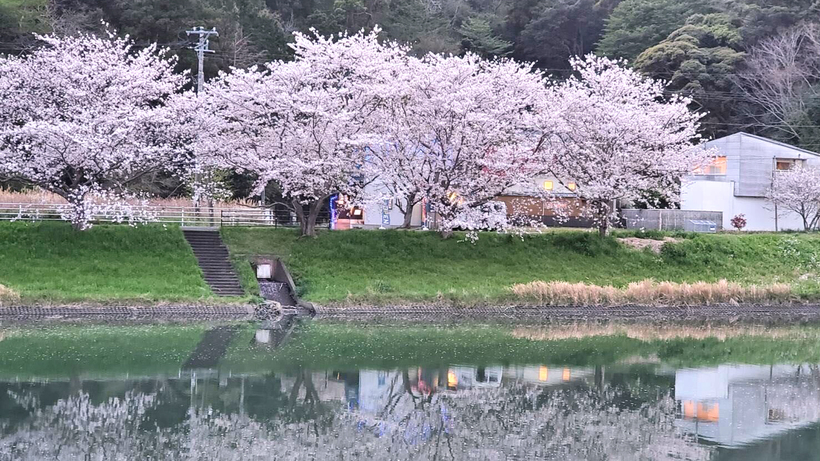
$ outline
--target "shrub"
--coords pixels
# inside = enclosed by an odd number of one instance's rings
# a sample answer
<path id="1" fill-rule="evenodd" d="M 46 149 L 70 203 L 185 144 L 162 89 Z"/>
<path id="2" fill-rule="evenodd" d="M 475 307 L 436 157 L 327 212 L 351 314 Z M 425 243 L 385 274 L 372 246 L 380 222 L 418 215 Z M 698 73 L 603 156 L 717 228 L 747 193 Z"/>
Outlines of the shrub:
<path id="1" fill-rule="evenodd" d="M 589 256 L 609 255 L 615 253 L 618 248 L 618 243 L 616 239 L 611 236 L 602 237 L 597 234 L 576 232 L 563 232 L 552 235 L 552 241 L 555 246 L 568 249 L 575 252 Z"/>
<path id="2" fill-rule="evenodd" d="M 684 245 L 677 244 L 670 242 L 666 242 L 661 248 L 661 257 L 667 262 L 672 262 L 682 264 L 688 263 L 687 257 L 688 253 Z"/>
<path id="3" fill-rule="evenodd" d="M 745 218 L 745 215 L 741 213 L 733 217 L 730 221 L 731 225 L 738 231 L 740 231 L 747 226 L 747 222 Z"/>

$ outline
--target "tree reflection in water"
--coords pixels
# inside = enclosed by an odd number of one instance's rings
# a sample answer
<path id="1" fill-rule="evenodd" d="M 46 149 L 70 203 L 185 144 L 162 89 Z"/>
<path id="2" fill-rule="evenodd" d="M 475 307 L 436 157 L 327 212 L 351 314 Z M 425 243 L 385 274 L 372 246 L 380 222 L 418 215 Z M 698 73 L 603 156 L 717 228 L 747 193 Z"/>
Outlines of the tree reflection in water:
<path id="1" fill-rule="evenodd" d="M 605 460 L 710 459 L 711 449 L 697 444 L 676 426 L 677 406 L 668 386 L 646 386 L 639 383 L 610 384 L 597 379 L 546 387 L 522 380 L 475 383 L 467 387 L 454 382 L 461 377 L 451 370 L 363 370 L 353 373 L 325 373 L 301 369 L 286 376 L 256 376 L 197 382 L 185 396 L 185 378 L 134 383 L 118 397 L 99 398 L 84 388 L 46 404 L 30 386 L 9 386 L 9 398 L 28 413 L 14 422 L 1 419 L 0 459 L 38 460 L 43 459 L 277 459 L 310 460 L 369 458 L 375 460 L 522 459 Z"/>

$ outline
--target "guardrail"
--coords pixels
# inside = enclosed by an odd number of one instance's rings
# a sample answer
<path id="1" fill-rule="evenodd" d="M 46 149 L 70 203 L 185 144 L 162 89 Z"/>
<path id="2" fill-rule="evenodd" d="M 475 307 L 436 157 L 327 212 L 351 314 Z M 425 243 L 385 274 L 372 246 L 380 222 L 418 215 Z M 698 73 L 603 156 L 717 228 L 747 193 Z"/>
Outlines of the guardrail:
<path id="1" fill-rule="evenodd" d="M 295 227 L 299 225 L 296 214 L 287 210 L 275 210 L 268 208 L 226 208 L 150 206 L 135 206 L 131 207 L 133 215 L 145 217 L 145 221 L 184 226 L 212 227 L 229 226 L 250 226 Z M 0 221 L 61 221 L 67 205 L 18 203 L 0 203 Z M 93 214 L 92 222 L 103 223 L 117 223 L 128 222 L 127 216 L 113 211 Z M 330 220 L 329 213 L 322 213 L 317 220 L 317 225 L 327 225 Z"/>

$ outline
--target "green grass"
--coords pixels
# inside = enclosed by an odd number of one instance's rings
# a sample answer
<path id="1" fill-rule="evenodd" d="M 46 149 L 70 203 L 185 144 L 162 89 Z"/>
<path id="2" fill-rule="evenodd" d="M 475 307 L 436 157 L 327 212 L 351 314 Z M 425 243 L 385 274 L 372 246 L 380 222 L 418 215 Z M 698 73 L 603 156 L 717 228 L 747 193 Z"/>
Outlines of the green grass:
<path id="1" fill-rule="evenodd" d="M 256 274 L 246 258 L 235 256 L 231 256 L 231 262 L 239 278 L 240 284 L 248 297 L 255 301 L 259 301 L 263 299 L 260 296 L 260 290 Z"/>
<path id="2" fill-rule="evenodd" d="M 1 223 L 0 228 L 0 283 L 19 293 L 23 301 L 48 302 L 107 301 L 111 300 L 148 302 L 165 301 L 189 301 L 213 298 L 213 294 L 203 279 L 194 255 L 178 228 L 157 226 L 130 227 L 122 225 L 99 225 L 80 233 L 64 223 Z"/>
<path id="3" fill-rule="evenodd" d="M 820 238 L 812 234 L 680 234 L 681 243 L 667 244 L 660 255 L 624 247 L 613 237 L 602 239 L 588 232 L 559 232 L 528 236 L 523 239 L 512 235 L 482 234 L 475 246 L 458 237 L 443 240 L 433 232 L 373 231 L 324 232 L 316 239 L 300 239 L 293 230 L 254 228 L 223 228 L 223 238 L 234 256 L 279 255 L 287 263 L 304 299 L 319 303 L 387 303 L 444 301 L 471 304 L 513 301 L 509 288 L 516 283 L 556 280 L 622 287 L 631 282 L 650 278 L 660 281 L 689 282 L 727 280 L 745 284 L 791 283 L 803 297 L 816 297 L 820 292 Z"/>
<path id="4" fill-rule="evenodd" d="M 87 326 L 67 325 L 12 328 L 0 331 L 0 377 L 23 379 L 29 377 L 43 378 L 88 377 L 115 376 L 129 374 L 133 376 L 168 374 L 176 374 L 199 342 L 207 326 L 199 324 L 182 326 L 174 325 L 145 325 L 139 326 L 93 325 Z"/>

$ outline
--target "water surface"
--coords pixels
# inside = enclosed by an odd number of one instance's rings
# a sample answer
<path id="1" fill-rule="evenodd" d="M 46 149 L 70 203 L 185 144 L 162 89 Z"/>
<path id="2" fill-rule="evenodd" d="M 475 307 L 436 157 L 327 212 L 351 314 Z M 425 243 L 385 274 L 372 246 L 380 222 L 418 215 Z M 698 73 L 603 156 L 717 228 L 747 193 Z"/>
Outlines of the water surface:
<path id="1" fill-rule="evenodd" d="M 0 459 L 275 459 L 292 460 L 361 459 L 387 460 L 534 459 L 575 460 L 816 460 L 820 445 L 820 331 L 815 327 L 776 329 L 751 328 L 721 329 L 625 326 L 591 327 L 532 327 L 489 325 L 422 327 L 313 323 L 285 331 L 258 324 L 134 325 L 22 325 L 0 327 Z"/>

